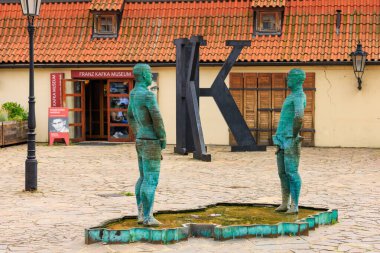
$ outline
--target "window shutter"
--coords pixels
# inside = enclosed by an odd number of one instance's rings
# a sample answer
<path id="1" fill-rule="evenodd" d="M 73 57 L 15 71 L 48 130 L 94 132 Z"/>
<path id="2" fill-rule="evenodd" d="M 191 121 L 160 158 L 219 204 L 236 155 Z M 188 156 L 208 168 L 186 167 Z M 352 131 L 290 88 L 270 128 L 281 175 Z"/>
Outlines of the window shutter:
<path id="1" fill-rule="evenodd" d="M 244 78 L 242 73 L 231 73 L 230 76 L 230 90 L 231 94 L 237 105 L 241 114 L 243 115 L 243 111 L 244 95 L 243 97 L 244 91 L 243 92 L 244 84 Z M 232 134 L 229 129 L 229 142 L 231 146 L 236 146 L 237 144 Z M 240 90 L 235 90 L 233 89 L 237 88 Z"/>
<path id="2" fill-rule="evenodd" d="M 307 104 L 304 113 L 303 129 L 301 134 L 304 138 L 303 142 L 303 146 L 314 146 L 314 128 L 315 94 L 315 73 L 306 73 L 306 78 L 303 86 L 304 90 L 305 95 L 306 93 Z"/>
<path id="3" fill-rule="evenodd" d="M 285 99 L 291 92 L 287 87 L 286 77 L 288 73 L 230 73 L 230 83 L 231 93 L 241 112 L 249 128 L 252 129 L 252 134 L 259 145 L 273 145 L 272 136 L 276 131 L 279 122 L 282 106 Z M 315 131 L 314 127 L 315 101 L 315 73 L 306 73 L 306 79 L 304 85 L 304 91 L 307 97 L 307 105 L 305 109 L 303 129 L 301 131 L 301 135 L 304 137 L 303 146 L 314 146 L 314 139 Z M 230 145 L 236 145 L 236 142 L 230 133 Z"/>
<path id="4" fill-rule="evenodd" d="M 244 88 L 245 88 L 244 93 L 244 118 L 247 124 L 250 129 L 257 128 L 257 74 L 255 73 L 247 73 L 246 75 L 245 73 Z M 254 137 L 256 140 L 257 136 L 256 131 L 251 130 L 251 133 Z"/>
<path id="5" fill-rule="evenodd" d="M 271 98 L 271 83 L 272 75 L 268 73 L 264 73 L 262 74 L 258 74 L 258 89 L 259 87 L 258 94 L 258 126 L 257 141 L 259 145 L 271 145 L 271 128 L 272 123 L 271 116 L 272 112 L 271 107 L 272 107 Z"/>
<path id="6" fill-rule="evenodd" d="M 286 86 L 287 88 L 286 79 L 287 74 L 285 73 L 275 73 L 273 74 L 272 75 L 272 107 L 273 111 L 272 116 L 272 135 L 274 135 L 277 129 L 278 124 L 280 119 L 281 109 L 284 101 L 286 97 Z"/>

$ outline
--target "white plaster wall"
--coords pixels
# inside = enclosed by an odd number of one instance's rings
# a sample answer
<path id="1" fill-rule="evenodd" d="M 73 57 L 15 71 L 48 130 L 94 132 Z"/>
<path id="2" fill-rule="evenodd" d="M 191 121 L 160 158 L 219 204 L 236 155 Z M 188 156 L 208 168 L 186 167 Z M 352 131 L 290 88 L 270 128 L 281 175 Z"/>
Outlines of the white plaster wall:
<path id="1" fill-rule="evenodd" d="M 316 98 L 316 107 L 315 124 L 316 132 L 316 146 L 343 147 L 380 147 L 380 66 L 367 66 L 363 78 L 363 87 L 360 92 L 357 88 L 357 82 L 353 72 L 352 67 L 346 67 L 337 67 L 321 68 L 317 71 L 316 80 L 317 87 Z"/>
<path id="2" fill-rule="evenodd" d="M 159 104 L 167 134 L 167 143 L 174 144 L 176 140 L 176 89 L 175 70 L 174 66 L 169 68 L 152 68 L 152 71 L 159 73 Z M 224 145 L 228 144 L 228 128 L 213 99 L 208 97 L 200 97 L 200 110 L 202 126 L 204 136 L 206 144 L 217 144 Z M 205 88 L 210 87 L 218 72 L 218 68 L 202 68 L 200 72 L 200 87 Z"/>
<path id="3" fill-rule="evenodd" d="M 360 92 L 357 88 L 357 84 L 351 66 L 308 66 L 301 68 L 308 72 L 316 72 L 315 126 L 316 130 L 315 139 L 316 146 L 336 147 L 380 147 L 380 66 L 367 66 L 363 79 L 363 88 Z M 159 73 L 159 104 L 166 128 L 168 143 L 175 144 L 175 122 L 176 106 L 175 98 L 176 94 L 175 85 L 175 67 L 153 67 L 151 71 Z M 70 78 L 70 69 L 44 69 L 36 68 L 35 73 L 35 84 L 37 131 L 37 141 L 46 143 L 48 129 L 47 114 L 50 103 L 50 72 L 65 72 L 65 78 Z M 27 108 L 29 83 L 28 69 L 0 69 L 0 104 L 9 101 L 15 101 Z M 228 145 L 228 128 L 213 99 L 214 98 L 200 98 L 200 104 L 201 118 L 206 144 L 215 144 Z M 258 73 L 288 72 L 292 67 L 269 67 L 234 67 L 231 72 Z M 200 78 L 201 87 L 209 88 L 221 67 L 201 67 Z M 110 68 L 90 68 L 99 70 Z M 228 76 L 226 80 L 227 86 L 229 81 Z M 132 69 L 130 68 L 117 68 L 121 69 Z"/>
<path id="4" fill-rule="evenodd" d="M 50 106 L 50 73 L 54 72 L 65 73 L 66 77 L 69 76 L 69 71 L 62 69 L 35 69 L 35 95 L 36 105 L 35 103 L 36 111 L 36 142 L 48 142 L 48 109 Z M 0 69 L 0 104 L 7 102 L 18 102 L 25 108 L 28 110 L 29 82 L 29 69 Z"/>

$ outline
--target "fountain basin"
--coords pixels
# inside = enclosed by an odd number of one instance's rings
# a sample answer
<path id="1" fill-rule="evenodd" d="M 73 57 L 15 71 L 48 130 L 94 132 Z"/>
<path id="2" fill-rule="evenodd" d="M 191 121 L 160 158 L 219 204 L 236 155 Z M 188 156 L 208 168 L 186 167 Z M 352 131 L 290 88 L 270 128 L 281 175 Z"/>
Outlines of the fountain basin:
<path id="1" fill-rule="evenodd" d="M 300 206 L 300 211 L 298 215 L 287 215 L 283 213 L 277 213 L 273 210 L 278 206 L 267 204 L 218 203 L 195 209 L 181 210 L 177 211 L 169 210 L 156 212 L 154 216 L 164 224 L 159 227 L 145 227 L 138 225 L 136 216 L 125 216 L 121 218 L 106 221 L 99 225 L 85 230 L 85 243 L 88 244 L 99 242 L 106 243 L 119 243 L 146 242 L 164 244 L 175 243 L 193 237 L 199 237 L 212 238 L 219 241 L 238 238 L 261 237 L 268 237 L 275 238 L 282 235 L 308 235 L 309 231 L 314 229 L 321 225 L 335 224 L 338 220 L 338 210 L 334 209 L 329 209 Z"/>

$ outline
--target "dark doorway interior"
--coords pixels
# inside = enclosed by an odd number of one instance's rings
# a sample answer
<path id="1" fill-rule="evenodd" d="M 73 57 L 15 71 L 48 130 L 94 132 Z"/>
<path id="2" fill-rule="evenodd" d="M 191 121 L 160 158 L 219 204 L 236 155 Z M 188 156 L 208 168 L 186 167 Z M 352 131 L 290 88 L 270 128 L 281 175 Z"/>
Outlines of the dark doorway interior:
<path id="1" fill-rule="evenodd" d="M 86 140 L 107 140 L 107 129 L 108 131 L 107 122 L 107 99 L 106 94 L 107 80 L 91 80 L 85 87 L 85 100 L 86 134 Z"/>

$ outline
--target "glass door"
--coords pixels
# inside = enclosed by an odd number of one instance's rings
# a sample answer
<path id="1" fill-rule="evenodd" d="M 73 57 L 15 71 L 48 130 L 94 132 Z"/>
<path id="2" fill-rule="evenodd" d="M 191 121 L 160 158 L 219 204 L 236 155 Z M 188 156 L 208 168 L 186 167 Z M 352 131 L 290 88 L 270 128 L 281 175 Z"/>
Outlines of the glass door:
<path id="1" fill-rule="evenodd" d="M 85 140 L 85 87 L 86 80 L 64 79 L 63 82 L 63 106 L 68 108 L 69 112 L 69 126 L 70 140 L 73 142 L 79 142 Z"/>
<path id="2" fill-rule="evenodd" d="M 108 127 L 108 141 L 121 142 L 126 142 L 133 141 L 133 137 L 128 121 L 127 116 L 129 101 L 129 94 L 133 87 L 133 79 L 128 79 L 126 80 L 108 80 L 107 85 L 107 103 L 108 111 L 107 109 Z"/>

